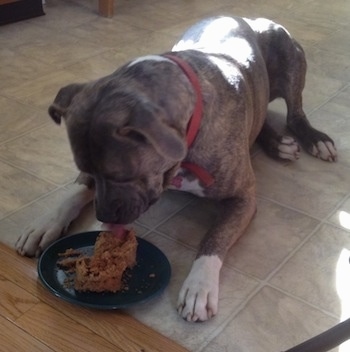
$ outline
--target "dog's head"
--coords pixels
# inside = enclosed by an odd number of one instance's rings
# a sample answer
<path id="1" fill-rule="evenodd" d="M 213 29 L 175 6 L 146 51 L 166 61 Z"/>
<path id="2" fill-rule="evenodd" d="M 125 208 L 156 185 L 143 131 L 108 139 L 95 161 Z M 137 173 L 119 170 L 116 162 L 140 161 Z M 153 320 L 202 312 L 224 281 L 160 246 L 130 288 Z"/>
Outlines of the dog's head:
<path id="1" fill-rule="evenodd" d="M 145 95 L 135 92 L 129 88 L 120 89 L 120 85 L 110 78 L 105 78 L 92 83 L 84 84 L 72 84 L 61 89 L 49 109 L 49 114 L 58 125 L 63 117 L 66 124 L 72 150 L 77 167 L 94 178 L 96 192 L 95 205 L 97 218 L 102 222 L 126 224 L 135 220 L 157 200 L 172 178 L 181 160 L 185 157 L 187 149 L 184 136 L 185 131 L 177 125 L 162 107 L 154 103 Z"/>

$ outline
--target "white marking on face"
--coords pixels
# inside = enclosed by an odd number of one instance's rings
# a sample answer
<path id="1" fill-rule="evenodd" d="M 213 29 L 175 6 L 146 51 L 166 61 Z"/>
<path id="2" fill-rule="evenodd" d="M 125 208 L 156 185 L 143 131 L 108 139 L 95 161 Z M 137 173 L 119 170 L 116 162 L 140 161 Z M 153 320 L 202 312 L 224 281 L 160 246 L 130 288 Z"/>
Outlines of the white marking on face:
<path id="1" fill-rule="evenodd" d="M 173 64 L 175 64 L 173 61 L 165 57 L 158 55 L 148 55 L 141 57 L 137 58 L 130 63 L 129 63 L 128 67 L 130 67 L 138 63 L 145 61 L 152 61 L 165 62 L 169 62 Z"/>

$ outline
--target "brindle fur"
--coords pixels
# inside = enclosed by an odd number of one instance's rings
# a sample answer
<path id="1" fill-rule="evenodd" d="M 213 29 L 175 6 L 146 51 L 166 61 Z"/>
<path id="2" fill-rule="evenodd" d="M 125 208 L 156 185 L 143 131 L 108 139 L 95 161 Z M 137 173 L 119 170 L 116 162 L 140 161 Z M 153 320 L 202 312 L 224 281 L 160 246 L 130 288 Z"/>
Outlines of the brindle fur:
<path id="1" fill-rule="evenodd" d="M 204 108 L 201 126 L 192 147 L 188 150 L 186 144 L 186 129 L 194 108 L 196 96 L 192 85 L 179 66 L 171 62 L 154 60 L 142 60 L 133 64 L 128 63 L 110 75 L 87 84 L 73 84 L 61 89 L 49 110 L 51 116 L 58 123 L 65 121 L 75 161 L 82 174 L 77 181 L 96 188 L 95 202 L 97 218 L 104 222 L 125 224 L 134 221 L 154 203 L 167 188 L 182 161 L 192 162 L 207 170 L 215 179 L 215 183 L 204 190 L 204 195 L 218 201 L 220 215 L 215 225 L 206 235 L 201 244 L 197 257 L 216 256 L 223 260 L 227 251 L 243 233 L 256 212 L 255 179 L 249 155 L 250 148 L 257 139 L 269 155 L 280 158 L 280 148 L 286 148 L 290 159 L 298 159 L 299 148 L 293 138 L 283 139 L 266 121 L 268 103 L 275 98 L 284 98 L 288 108 L 287 125 L 309 152 L 325 160 L 333 161 L 337 158 L 333 141 L 325 134 L 311 127 L 302 109 L 302 92 L 305 80 L 306 64 L 303 50 L 284 28 L 270 21 L 221 17 L 204 20 L 191 28 L 174 48 L 173 54 L 185 60 L 197 74 L 202 92 Z M 215 313 L 215 307 L 208 307 L 208 317 L 192 312 L 183 317 L 189 320 L 205 320 Z M 241 60 L 235 54 L 240 54 L 242 47 L 233 47 L 238 42 L 245 44 L 249 54 Z M 212 26 L 217 24 L 209 42 L 205 39 Z"/>

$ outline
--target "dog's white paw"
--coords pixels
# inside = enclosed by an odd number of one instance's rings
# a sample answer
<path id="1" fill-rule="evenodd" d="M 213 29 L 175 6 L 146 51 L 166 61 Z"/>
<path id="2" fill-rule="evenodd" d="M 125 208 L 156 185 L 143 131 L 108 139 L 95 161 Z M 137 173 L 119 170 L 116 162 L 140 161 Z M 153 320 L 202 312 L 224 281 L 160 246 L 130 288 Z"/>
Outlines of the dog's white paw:
<path id="1" fill-rule="evenodd" d="M 312 146 L 311 154 L 316 157 L 326 161 L 333 162 L 337 160 L 337 151 L 334 145 L 331 141 L 318 141 L 317 143 Z"/>
<path id="2" fill-rule="evenodd" d="M 34 256 L 38 257 L 44 249 L 61 236 L 66 230 L 69 224 L 59 219 L 57 212 L 52 212 L 43 215 L 37 219 L 26 228 L 16 242 L 15 247 L 18 253 L 24 256 Z"/>
<path id="3" fill-rule="evenodd" d="M 29 256 L 39 256 L 43 250 L 56 240 L 65 232 L 71 223 L 79 214 L 82 208 L 92 200 L 94 196 L 94 191 L 89 189 L 86 185 L 76 183 L 71 186 L 66 198 L 58 207 L 54 208 L 49 212 L 36 219 L 30 226 L 26 228 L 15 244 L 16 249 L 19 254 Z"/>
<path id="4" fill-rule="evenodd" d="M 219 278 L 220 270 L 222 266 L 222 262 L 216 254 L 211 256 L 201 256 L 193 262 L 192 268 L 180 291 L 177 308 L 179 314 L 186 320 L 192 322 L 205 321 L 211 318 L 217 314 L 218 308 Z"/>
<path id="5" fill-rule="evenodd" d="M 278 156 L 282 159 L 284 159 L 294 161 L 299 159 L 300 155 L 300 148 L 298 144 L 295 140 L 295 139 L 289 136 L 283 136 L 281 139 L 280 143 L 278 146 Z"/>

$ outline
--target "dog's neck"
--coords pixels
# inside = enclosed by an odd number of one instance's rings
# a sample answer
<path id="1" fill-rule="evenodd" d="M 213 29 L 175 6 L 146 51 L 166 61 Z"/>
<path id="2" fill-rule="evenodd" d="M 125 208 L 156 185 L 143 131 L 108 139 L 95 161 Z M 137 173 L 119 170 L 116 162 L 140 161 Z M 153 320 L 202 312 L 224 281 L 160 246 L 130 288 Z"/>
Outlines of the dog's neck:
<path id="1" fill-rule="evenodd" d="M 188 78 L 192 85 L 196 95 L 196 101 L 193 113 L 191 118 L 188 124 L 186 137 L 187 141 L 188 148 L 190 148 L 196 137 L 200 126 L 203 113 L 203 102 L 201 89 L 199 81 L 196 74 L 187 62 L 180 58 L 174 55 L 166 54 L 164 57 L 176 63 L 183 71 Z"/>
<path id="2" fill-rule="evenodd" d="M 157 55 L 149 55 L 137 58 L 128 64 L 128 68 L 145 61 L 167 62 L 179 67 L 187 78 L 193 89 L 195 100 L 193 112 L 187 123 L 187 129 L 186 138 L 188 149 L 191 147 L 196 137 L 199 130 L 203 113 L 203 100 L 200 83 L 197 75 L 188 63 L 177 55 L 171 54 Z M 200 166 L 189 162 L 182 162 L 181 167 L 187 170 L 200 180 L 205 187 L 210 186 L 214 181 L 213 177 L 204 169 Z"/>
<path id="3" fill-rule="evenodd" d="M 165 57 L 175 62 L 183 71 L 188 78 L 192 85 L 196 95 L 196 101 L 193 113 L 187 127 L 187 132 L 186 137 L 188 148 L 191 147 L 198 133 L 200 126 L 202 118 L 203 112 L 203 100 L 200 83 L 196 74 L 188 63 L 182 59 L 174 55 L 170 54 L 166 54 Z M 207 187 L 214 183 L 214 178 L 204 169 L 198 165 L 192 163 L 186 162 L 182 162 L 181 167 L 190 171 Z"/>

